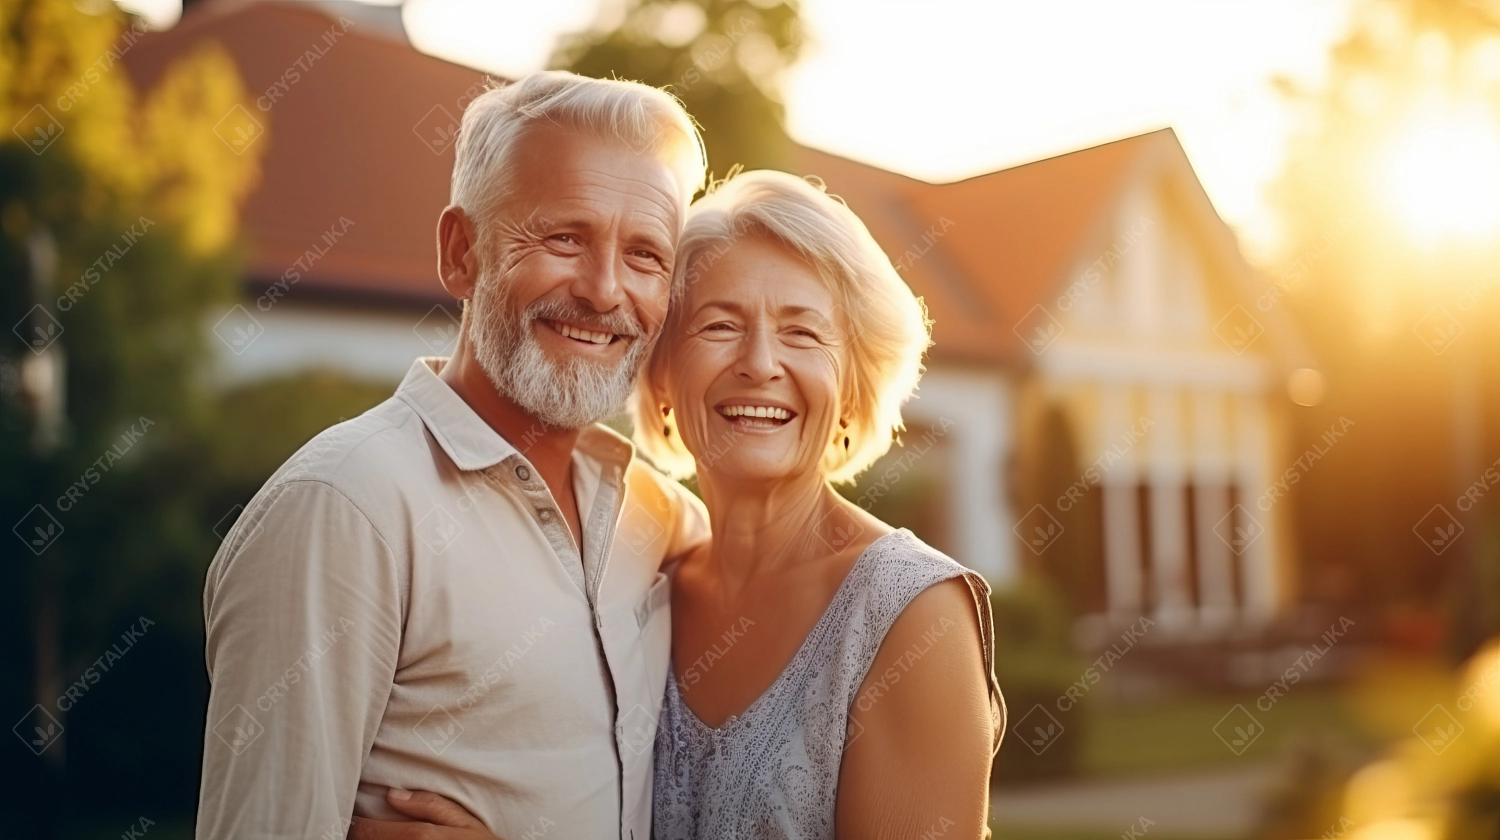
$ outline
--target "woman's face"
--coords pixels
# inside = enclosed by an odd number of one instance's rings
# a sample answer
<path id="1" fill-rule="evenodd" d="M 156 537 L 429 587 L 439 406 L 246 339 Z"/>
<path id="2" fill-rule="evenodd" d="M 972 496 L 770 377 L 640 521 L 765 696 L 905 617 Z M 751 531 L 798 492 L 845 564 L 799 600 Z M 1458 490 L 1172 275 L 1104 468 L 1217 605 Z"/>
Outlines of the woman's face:
<path id="1" fill-rule="evenodd" d="M 738 239 L 718 257 L 701 255 L 697 280 L 689 286 L 662 340 L 670 342 L 661 372 L 663 392 L 670 402 L 683 442 L 696 459 L 699 473 L 729 480 L 772 480 L 815 471 L 839 424 L 840 372 L 846 341 L 834 297 L 813 269 L 787 248 L 769 239 L 748 235 Z"/>

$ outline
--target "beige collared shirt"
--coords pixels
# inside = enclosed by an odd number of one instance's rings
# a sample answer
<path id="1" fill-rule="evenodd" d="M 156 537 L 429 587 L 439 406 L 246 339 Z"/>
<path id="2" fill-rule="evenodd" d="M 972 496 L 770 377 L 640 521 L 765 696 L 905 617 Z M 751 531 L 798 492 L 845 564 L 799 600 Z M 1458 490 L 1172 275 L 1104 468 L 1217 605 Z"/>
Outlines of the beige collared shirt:
<path id="1" fill-rule="evenodd" d="M 668 588 L 660 563 L 707 537 L 707 515 L 695 497 L 632 457 L 631 443 L 601 425 L 583 430 L 574 453 L 574 486 L 584 535 L 580 552 L 553 497 L 524 454 L 531 440 L 506 441 L 436 375 L 443 359 L 416 362 L 392 399 L 317 436 L 273 476 L 245 509 L 208 570 L 205 597 L 210 694 L 197 838 L 343 838 L 350 815 L 392 817 L 383 797 L 388 786 L 435 791 L 463 804 L 501 838 L 649 838 L 653 739 L 664 691 L 670 642 Z"/>

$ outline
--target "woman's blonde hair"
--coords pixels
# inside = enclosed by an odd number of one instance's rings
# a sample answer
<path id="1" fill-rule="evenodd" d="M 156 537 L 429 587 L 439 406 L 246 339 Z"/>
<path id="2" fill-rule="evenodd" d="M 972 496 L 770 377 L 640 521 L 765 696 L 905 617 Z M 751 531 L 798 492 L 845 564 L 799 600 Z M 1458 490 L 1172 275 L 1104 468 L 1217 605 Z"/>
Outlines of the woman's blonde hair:
<path id="1" fill-rule="evenodd" d="M 848 423 L 827 446 L 820 465 L 830 482 L 847 483 L 885 454 L 903 427 L 900 408 L 914 392 L 923 369 L 923 356 L 931 343 L 929 322 L 923 301 L 912 293 L 860 219 L 840 200 L 827 194 L 822 185 L 777 171 L 761 170 L 732 174 L 692 206 L 680 238 L 672 282 L 672 304 L 677 306 L 688 288 L 742 236 L 761 236 L 786 248 L 807 262 L 827 285 L 843 315 L 847 351 L 841 385 L 842 419 Z M 679 479 L 695 472 L 695 461 L 681 442 L 673 417 L 663 417 L 655 372 L 671 339 L 663 337 L 638 384 L 634 407 L 635 443 L 660 468 Z"/>

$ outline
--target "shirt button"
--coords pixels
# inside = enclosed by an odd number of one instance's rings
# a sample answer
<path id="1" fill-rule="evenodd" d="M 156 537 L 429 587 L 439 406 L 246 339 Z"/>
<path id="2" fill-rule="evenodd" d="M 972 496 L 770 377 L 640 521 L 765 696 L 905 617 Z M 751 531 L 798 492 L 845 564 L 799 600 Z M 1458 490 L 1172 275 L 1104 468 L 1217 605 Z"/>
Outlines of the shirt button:
<path id="1" fill-rule="evenodd" d="M 552 512 L 548 509 L 542 508 L 537 511 L 539 517 L 542 521 L 547 522 L 551 520 L 552 516 Z"/>
<path id="2" fill-rule="evenodd" d="M 531 476 L 531 470 L 525 465 L 521 465 L 516 468 L 515 473 L 520 480 L 524 482 L 529 480 Z"/>

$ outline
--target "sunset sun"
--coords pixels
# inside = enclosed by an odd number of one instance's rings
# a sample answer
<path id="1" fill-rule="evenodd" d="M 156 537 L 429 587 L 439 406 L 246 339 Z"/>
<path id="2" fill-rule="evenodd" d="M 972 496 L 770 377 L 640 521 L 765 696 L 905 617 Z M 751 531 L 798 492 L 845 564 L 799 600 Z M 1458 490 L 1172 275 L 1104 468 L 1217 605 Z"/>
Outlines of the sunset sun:
<path id="1" fill-rule="evenodd" d="M 1380 160 L 1381 185 L 1388 206 L 1418 240 L 1428 243 L 1445 238 L 1479 239 L 1500 234 L 1500 127 L 1490 115 L 1477 111 L 1424 113 L 1395 135 Z"/>

